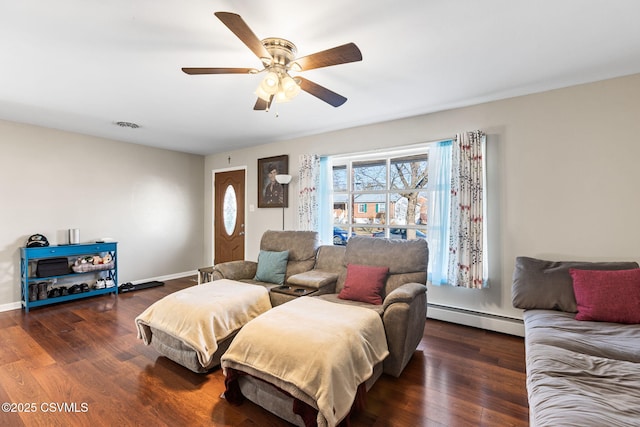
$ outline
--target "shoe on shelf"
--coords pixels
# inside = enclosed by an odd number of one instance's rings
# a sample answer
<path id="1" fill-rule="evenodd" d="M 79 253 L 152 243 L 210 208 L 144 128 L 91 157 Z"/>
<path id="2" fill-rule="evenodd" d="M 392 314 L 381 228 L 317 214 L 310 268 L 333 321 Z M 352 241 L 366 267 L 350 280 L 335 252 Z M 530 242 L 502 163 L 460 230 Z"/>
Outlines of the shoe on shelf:
<path id="1" fill-rule="evenodd" d="M 106 283 L 104 279 L 98 279 L 94 286 L 94 289 L 103 289 L 106 287 Z"/>
<path id="2" fill-rule="evenodd" d="M 46 282 L 39 282 L 38 284 L 37 282 L 38 292 L 37 299 L 39 300 L 43 300 L 48 298 L 48 283 Z"/>
<path id="3" fill-rule="evenodd" d="M 36 283 L 31 283 L 28 288 L 29 292 L 28 293 L 28 299 L 30 302 L 35 301 L 38 299 L 38 284 Z"/>

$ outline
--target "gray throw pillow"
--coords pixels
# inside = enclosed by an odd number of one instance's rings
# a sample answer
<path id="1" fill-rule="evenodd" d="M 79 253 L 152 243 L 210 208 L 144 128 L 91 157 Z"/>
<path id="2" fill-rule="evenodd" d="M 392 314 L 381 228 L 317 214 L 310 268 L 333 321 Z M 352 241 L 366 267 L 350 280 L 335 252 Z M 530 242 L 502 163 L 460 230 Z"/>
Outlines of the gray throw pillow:
<path id="1" fill-rule="evenodd" d="M 284 283 L 288 259 L 289 251 L 274 252 L 261 250 L 259 254 L 256 273 L 254 280 L 282 285 Z"/>
<path id="2" fill-rule="evenodd" d="M 526 257 L 517 257 L 513 276 L 512 293 L 512 303 L 514 307 L 524 309 L 550 309 L 573 313 L 577 312 L 577 308 L 572 279 L 569 273 L 570 268 L 585 270 L 622 270 L 639 268 L 637 262 L 592 262 L 570 261 L 548 261 Z"/>

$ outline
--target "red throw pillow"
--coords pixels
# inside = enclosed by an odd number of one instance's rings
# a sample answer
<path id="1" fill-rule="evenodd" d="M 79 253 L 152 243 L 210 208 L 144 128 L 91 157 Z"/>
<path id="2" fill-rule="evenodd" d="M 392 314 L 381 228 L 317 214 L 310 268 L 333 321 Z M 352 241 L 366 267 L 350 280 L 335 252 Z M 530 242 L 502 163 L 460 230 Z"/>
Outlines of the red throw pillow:
<path id="1" fill-rule="evenodd" d="M 381 291 L 385 283 L 389 271 L 389 267 L 382 267 L 352 264 L 347 265 L 347 273 L 344 286 L 338 296 L 341 299 L 357 301 L 378 305 L 382 305 L 382 300 Z"/>
<path id="2" fill-rule="evenodd" d="M 575 317 L 576 320 L 586 320 L 633 324 L 640 324 L 640 269 L 621 270 L 611 271 L 570 269 L 570 274 L 573 280 L 573 286 L 576 299 L 578 312 Z"/>

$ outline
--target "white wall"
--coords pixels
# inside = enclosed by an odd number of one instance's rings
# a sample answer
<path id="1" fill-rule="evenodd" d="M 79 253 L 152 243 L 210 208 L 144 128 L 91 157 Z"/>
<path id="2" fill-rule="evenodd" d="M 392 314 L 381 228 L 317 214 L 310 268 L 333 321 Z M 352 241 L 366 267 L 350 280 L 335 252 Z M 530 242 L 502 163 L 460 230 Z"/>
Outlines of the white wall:
<path id="1" fill-rule="evenodd" d="M 105 237 L 114 238 L 119 244 L 119 282 L 134 281 L 192 271 L 203 264 L 203 177 L 204 157 L 124 143 L 0 120 L 0 308 L 20 300 L 19 250 L 31 234 L 42 233 L 54 244 L 67 244 L 67 228 L 80 228 L 81 243 Z"/>
<path id="2" fill-rule="evenodd" d="M 363 151 L 452 137 L 456 132 L 479 129 L 488 133 L 488 192 L 490 289 L 474 290 L 429 286 L 428 297 L 430 303 L 500 316 L 519 318 L 522 312 L 511 307 L 511 280 L 515 256 L 523 255 L 550 259 L 611 260 L 640 260 L 640 230 L 637 217 L 640 207 L 638 185 L 640 179 L 640 74 L 626 77 L 421 116 L 207 156 L 205 164 L 205 231 L 206 259 L 211 261 L 211 170 L 248 164 L 247 205 L 257 205 L 257 158 L 289 154 L 290 173 L 296 174 L 299 154 L 312 153 L 324 155 Z M 266 229 L 281 229 L 281 209 L 257 209 L 253 212 L 247 211 L 247 259 L 257 259 L 260 236 Z M 287 228 L 294 228 L 297 199 L 293 188 L 286 214 Z"/>

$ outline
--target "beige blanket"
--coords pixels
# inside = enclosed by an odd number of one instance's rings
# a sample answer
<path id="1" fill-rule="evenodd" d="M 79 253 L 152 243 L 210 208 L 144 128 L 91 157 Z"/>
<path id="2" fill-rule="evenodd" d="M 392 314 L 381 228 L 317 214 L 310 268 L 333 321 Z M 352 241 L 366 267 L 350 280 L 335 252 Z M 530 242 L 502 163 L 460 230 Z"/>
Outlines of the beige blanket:
<path id="1" fill-rule="evenodd" d="M 221 359 L 223 369 L 231 368 L 245 372 L 275 385 L 308 404 L 318 409 L 318 425 L 334 426 L 346 416 L 351 408 L 359 385 L 372 376 L 374 366 L 386 358 L 388 351 L 383 324 L 379 314 L 369 309 L 338 304 L 311 297 L 302 297 L 276 307 L 247 324 L 238 334 Z"/>
<path id="2" fill-rule="evenodd" d="M 161 330 L 180 340 L 194 349 L 202 366 L 208 366 L 218 346 L 218 342 L 235 332 L 252 319 L 272 308 L 267 289 L 260 286 L 223 279 L 184 289 L 166 296 L 153 304 L 135 319 L 138 335 L 148 346 L 152 339 L 151 327 Z"/>

